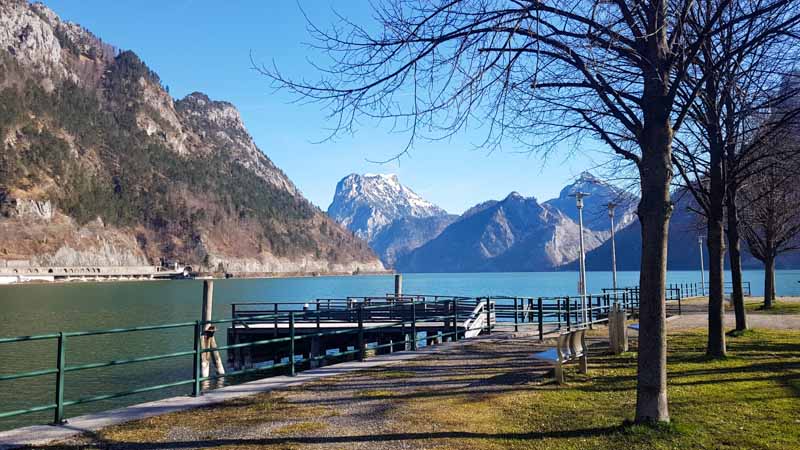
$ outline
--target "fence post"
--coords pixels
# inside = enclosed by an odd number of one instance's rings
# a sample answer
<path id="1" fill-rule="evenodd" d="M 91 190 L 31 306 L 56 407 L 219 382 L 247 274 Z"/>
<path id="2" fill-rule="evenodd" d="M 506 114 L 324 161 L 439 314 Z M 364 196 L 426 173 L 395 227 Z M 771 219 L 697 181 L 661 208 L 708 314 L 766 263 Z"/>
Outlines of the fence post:
<path id="1" fill-rule="evenodd" d="M 485 305 L 486 317 L 487 330 L 487 334 L 491 335 L 491 312 L 490 307 L 491 303 L 490 301 L 490 297 L 486 297 L 485 301 L 486 301 Z"/>
<path id="2" fill-rule="evenodd" d="M 416 301 L 412 298 L 410 305 L 411 305 L 412 319 L 412 326 L 411 335 L 412 337 L 411 348 L 412 352 L 417 350 L 417 339 L 416 316 Z"/>
<path id="3" fill-rule="evenodd" d="M 200 321 L 196 321 L 194 333 L 194 350 L 195 350 L 193 362 L 193 381 L 192 396 L 195 397 L 202 395 L 202 392 L 200 382 L 201 363 L 202 353 L 202 325 Z"/>
<path id="4" fill-rule="evenodd" d="M 273 333 L 275 338 L 278 336 L 278 305 L 276 302 L 274 305 L 274 309 L 273 313 L 274 317 L 274 331 Z"/>
<path id="5" fill-rule="evenodd" d="M 320 308 L 320 302 L 318 298 L 316 301 L 316 327 L 318 330 L 319 332 L 320 326 L 320 313 L 321 315 Z"/>
<path id="6" fill-rule="evenodd" d="M 296 375 L 295 358 L 295 312 L 289 312 L 289 330 L 290 334 L 289 357 L 289 363 L 290 371 L 289 375 L 293 377 Z"/>
<path id="7" fill-rule="evenodd" d="M 364 306 L 359 304 L 358 311 L 358 339 L 359 357 L 359 361 L 364 361 L 365 357 L 364 329 L 363 322 L 363 316 Z"/>
<path id="8" fill-rule="evenodd" d="M 515 296 L 514 301 L 514 331 L 518 333 L 518 300 Z"/>
<path id="9" fill-rule="evenodd" d="M 571 301 L 569 297 L 565 297 L 566 305 L 566 319 L 567 331 L 571 331 Z"/>
<path id="10" fill-rule="evenodd" d="M 62 425 L 66 423 L 64 416 L 64 407 L 63 403 L 64 394 L 65 364 L 65 343 L 66 337 L 63 332 L 59 332 L 59 335 L 57 345 L 57 371 L 55 398 L 56 408 L 54 414 L 54 425 Z"/>
<path id="11" fill-rule="evenodd" d="M 453 309 L 453 339 L 454 341 L 458 341 L 458 311 L 457 302 L 458 300 L 454 298 L 452 301 Z"/>
<path id="12" fill-rule="evenodd" d="M 538 323 L 539 341 L 543 340 L 543 301 L 541 297 L 537 300 Z"/>

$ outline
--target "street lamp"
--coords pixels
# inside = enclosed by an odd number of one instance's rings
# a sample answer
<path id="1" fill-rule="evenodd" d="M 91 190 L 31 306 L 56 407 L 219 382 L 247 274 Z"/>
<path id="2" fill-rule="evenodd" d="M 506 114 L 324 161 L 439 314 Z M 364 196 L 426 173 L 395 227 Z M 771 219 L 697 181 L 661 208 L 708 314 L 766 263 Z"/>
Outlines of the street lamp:
<path id="1" fill-rule="evenodd" d="M 700 264 L 701 286 L 701 295 L 705 295 L 705 284 L 704 277 L 705 279 L 704 269 L 703 246 L 703 239 L 701 235 L 698 239 L 700 254 Z"/>
<path id="2" fill-rule="evenodd" d="M 614 210 L 617 205 L 613 202 L 609 202 L 606 206 L 608 207 L 608 212 L 610 220 L 611 228 L 611 241 L 612 263 L 612 286 L 615 292 L 615 299 L 616 297 L 617 282 L 616 261 L 615 234 L 614 215 Z"/>
<path id="3" fill-rule="evenodd" d="M 578 191 L 569 195 L 576 198 L 576 205 L 578 210 L 579 222 L 579 241 L 580 245 L 579 266 L 579 292 L 581 299 L 582 321 L 585 326 L 587 321 L 586 300 L 587 293 L 586 286 L 585 263 L 585 252 L 583 230 L 583 220 L 582 216 L 583 202 L 583 198 L 588 196 L 591 194 Z"/>

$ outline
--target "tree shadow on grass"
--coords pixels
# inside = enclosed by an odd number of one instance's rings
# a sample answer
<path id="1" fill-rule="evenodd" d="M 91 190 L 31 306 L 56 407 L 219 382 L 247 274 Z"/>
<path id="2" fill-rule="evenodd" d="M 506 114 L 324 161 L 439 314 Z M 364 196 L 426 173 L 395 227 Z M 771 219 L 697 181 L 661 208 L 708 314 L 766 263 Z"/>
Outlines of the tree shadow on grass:
<path id="1" fill-rule="evenodd" d="M 225 438 L 149 443 L 117 442 L 99 439 L 89 445 L 94 448 L 122 450 L 156 450 L 210 448 L 229 446 L 258 446 L 339 444 L 343 445 L 361 443 L 378 443 L 410 441 L 432 441 L 453 439 L 470 440 L 529 440 L 579 438 L 590 438 L 625 431 L 626 425 L 613 426 L 553 431 L 518 433 L 483 433 L 460 431 L 417 433 L 383 433 L 371 435 L 325 436 L 274 437 L 245 439 Z M 48 450 L 75 450 L 87 448 L 86 444 L 78 445 L 55 445 L 36 448 Z"/>

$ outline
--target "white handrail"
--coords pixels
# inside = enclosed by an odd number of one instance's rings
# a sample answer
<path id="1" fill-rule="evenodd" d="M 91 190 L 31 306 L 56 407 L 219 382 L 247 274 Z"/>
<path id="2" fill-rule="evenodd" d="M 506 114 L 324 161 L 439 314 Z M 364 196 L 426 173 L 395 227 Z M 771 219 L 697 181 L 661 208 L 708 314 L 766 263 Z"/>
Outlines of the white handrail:
<path id="1" fill-rule="evenodd" d="M 487 301 L 481 301 L 476 306 L 470 316 L 465 320 L 464 325 L 465 332 L 464 337 L 466 338 L 470 338 L 478 336 L 486 324 L 486 318 L 485 309 L 487 306 Z M 493 325 L 496 319 L 497 318 L 493 310 L 491 313 L 490 323 Z M 495 302 L 490 302 L 489 305 L 493 304 Z"/>

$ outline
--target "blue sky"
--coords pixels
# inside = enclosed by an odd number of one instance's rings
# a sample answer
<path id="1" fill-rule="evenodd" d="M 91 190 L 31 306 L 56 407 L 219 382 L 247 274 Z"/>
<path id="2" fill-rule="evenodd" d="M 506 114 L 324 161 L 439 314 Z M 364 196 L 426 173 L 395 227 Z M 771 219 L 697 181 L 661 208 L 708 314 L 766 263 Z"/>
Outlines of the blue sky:
<path id="1" fill-rule="evenodd" d="M 298 186 L 309 199 L 324 210 L 330 204 L 338 180 L 350 173 L 397 173 L 402 183 L 452 213 L 459 213 L 481 201 L 504 198 L 512 190 L 542 201 L 557 196 L 559 190 L 581 172 L 603 161 L 603 152 L 583 148 L 576 157 L 567 158 L 566 152 L 550 156 L 546 162 L 534 155 L 520 153 L 520 148 L 509 147 L 493 152 L 474 148 L 484 135 L 466 132 L 446 142 L 417 142 L 408 157 L 397 163 L 377 164 L 366 161 L 386 159 L 400 152 L 407 142 L 408 135 L 393 133 L 385 126 L 366 123 L 354 135 L 342 136 L 332 142 L 315 143 L 326 137 L 329 123 L 319 105 L 291 103 L 292 97 L 282 92 L 275 92 L 267 79 L 250 69 L 250 51 L 256 60 L 269 64 L 274 60 L 283 72 L 297 76 L 314 77 L 308 61 L 321 57 L 305 45 L 309 38 L 300 9 L 295 1 L 228 1 L 224 2 L 181 0 L 167 1 L 49 0 L 44 2 L 64 19 L 79 23 L 117 48 L 134 50 L 159 75 L 174 97 L 179 98 L 194 91 L 204 92 L 214 99 L 229 101 L 238 107 L 248 128 L 258 145 Z M 301 0 L 303 7 L 316 23 L 325 25 L 334 21 L 331 8 L 359 24 L 371 20 L 368 2 L 359 0 Z"/>

